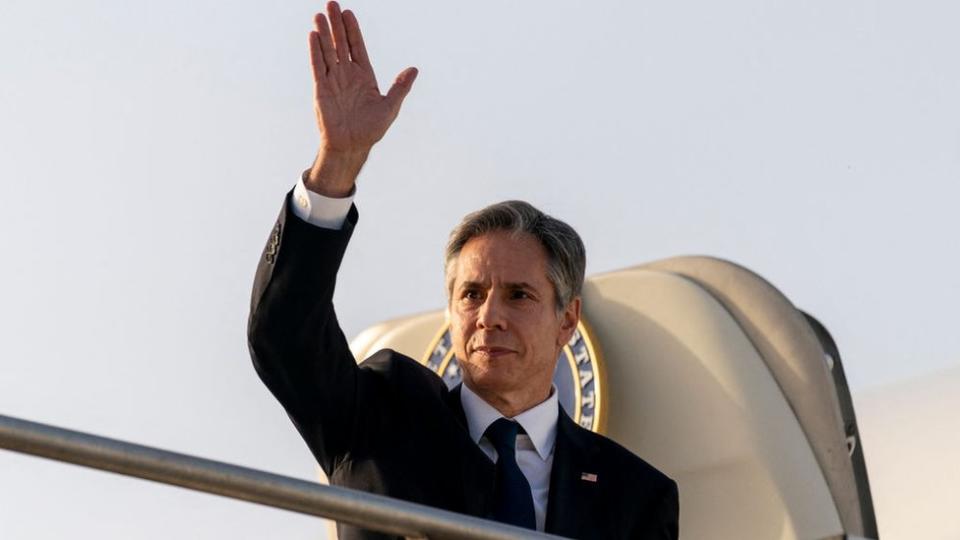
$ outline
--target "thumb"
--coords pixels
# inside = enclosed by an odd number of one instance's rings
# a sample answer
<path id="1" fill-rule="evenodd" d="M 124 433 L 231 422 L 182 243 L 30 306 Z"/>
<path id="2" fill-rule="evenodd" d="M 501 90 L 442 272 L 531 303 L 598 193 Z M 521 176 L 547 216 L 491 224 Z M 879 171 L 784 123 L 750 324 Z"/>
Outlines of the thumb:
<path id="1" fill-rule="evenodd" d="M 418 69 L 411 67 L 402 71 L 397 77 L 395 81 L 386 94 L 386 100 L 389 102 L 395 113 L 399 111 L 400 105 L 412 87 L 412 85 L 418 74 Z"/>

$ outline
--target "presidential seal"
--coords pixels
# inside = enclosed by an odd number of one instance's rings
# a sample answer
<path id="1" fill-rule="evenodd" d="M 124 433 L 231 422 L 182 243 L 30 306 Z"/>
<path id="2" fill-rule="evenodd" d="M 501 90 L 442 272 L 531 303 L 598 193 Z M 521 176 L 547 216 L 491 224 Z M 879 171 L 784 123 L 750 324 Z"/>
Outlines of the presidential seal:
<path id="1" fill-rule="evenodd" d="M 607 405 L 606 400 L 605 375 L 601 359 L 598 354 L 596 342 L 588 326 L 581 319 L 576 330 L 568 343 L 560 353 L 553 379 L 558 392 L 559 402 L 569 416 L 583 427 L 602 434 L 605 430 Z M 439 375 L 450 389 L 462 381 L 462 373 L 457 359 L 454 355 L 449 327 L 449 323 L 445 323 L 431 342 L 421 362 Z"/>

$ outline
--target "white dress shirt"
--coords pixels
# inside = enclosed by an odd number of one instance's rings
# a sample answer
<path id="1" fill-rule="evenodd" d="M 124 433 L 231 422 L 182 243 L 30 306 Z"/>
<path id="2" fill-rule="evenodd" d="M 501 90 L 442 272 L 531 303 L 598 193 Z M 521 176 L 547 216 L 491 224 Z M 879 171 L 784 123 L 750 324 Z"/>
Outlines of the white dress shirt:
<path id="1" fill-rule="evenodd" d="M 347 216 L 352 205 L 355 189 L 346 197 L 342 198 L 328 197 L 306 189 L 302 176 L 294 188 L 292 200 L 294 214 L 301 219 L 313 225 L 330 229 L 340 229 Z"/>
<path id="2" fill-rule="evenodd" d="M 511 419 L 519 423 L 526 433 L 518 435 L 516 441 L 516 456 L 518 465 L 531 487 L 537 530 L 544 530 L 558 418 L 558 402 L 557 391 L 554 386 L 547 400 Z M 330 198 L 308 190 L 301 177 L 294 189 L 292 210 L 297 217 L 313 225 L 331 229 L 340 229 L 351 207 L 355 191 L 343 198 Z M 503 415 L 466 386 L 462 384 L 461 401 L 467 421 L 469 434 L 491 460 L 497 462 L 497 453 L 494 447 L 483 435 L 487 428 Z"/>

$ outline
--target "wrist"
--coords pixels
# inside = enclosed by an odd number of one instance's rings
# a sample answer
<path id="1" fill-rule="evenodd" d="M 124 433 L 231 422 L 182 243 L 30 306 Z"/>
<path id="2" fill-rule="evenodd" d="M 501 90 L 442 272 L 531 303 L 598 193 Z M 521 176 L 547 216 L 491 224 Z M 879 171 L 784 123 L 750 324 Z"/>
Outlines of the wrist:
<path id="1" fill-rule="evenodd" d="M 355 151 L 344 151 L 321 147 L 313 165 L 305 176 L 304 183 L 309 190 L 329 197 L 340 198 L 348 196 L 353 189 L 358 175 L 369 154 L 369 148 Z"/>

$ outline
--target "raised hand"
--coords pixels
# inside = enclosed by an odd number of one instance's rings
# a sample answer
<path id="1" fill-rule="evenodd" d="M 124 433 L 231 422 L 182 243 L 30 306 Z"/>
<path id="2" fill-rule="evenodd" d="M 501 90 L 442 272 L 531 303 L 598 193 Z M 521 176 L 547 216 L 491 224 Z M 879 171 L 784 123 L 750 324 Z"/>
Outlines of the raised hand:
<path id="1" fill-rule="evenodd" d="M 416 68 L 408 68 L 400 73 L 386 95 L 381 94 L 365 48 L 363 37 L 355 15 L 349 10 L 341 12 L 339 5 L 332 1 L 327 4 L 327 17 L 320 13 L 315 16 L 316 29 L 309 34 L 310 55 L 314 78 L 316 118 L 322 136 L 317 158 L 306 180 L 308 189 L 330 196 L 339 197 L 349 193 L 371 147 L 382 138 L 398 114 L 402 101 L 408 93 L 417 74 Z"/>

